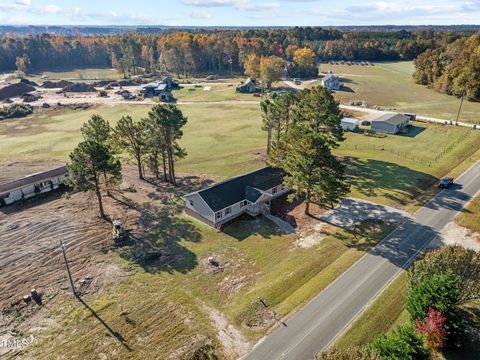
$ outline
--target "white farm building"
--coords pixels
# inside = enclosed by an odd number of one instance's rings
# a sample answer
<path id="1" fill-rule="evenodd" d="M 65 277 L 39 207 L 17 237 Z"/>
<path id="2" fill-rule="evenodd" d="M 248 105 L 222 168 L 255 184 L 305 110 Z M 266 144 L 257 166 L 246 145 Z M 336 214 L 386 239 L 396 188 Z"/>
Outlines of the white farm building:
<path id="1" fill-rule="evenodd" d="M 360 122 L 359 120 L 355 118 L 346 117 L 341 120 L 341 125 L 343 129 L 343 130 L 350 131 L 354 131 L 359 128 Z"/>
<path id="2" fill-rule="evenodd" d="M 46 193 L 59 188 L 61 186 L 66 184 L 66 178 L 68 174 L 68 170 L 66 166 L 62 166 L 49 170 L 29 175 L 19 179 L 5 183 L 0 184 L 0 206 L 8 205 L 20 200 L 28 199 L 40 194 Z"/>

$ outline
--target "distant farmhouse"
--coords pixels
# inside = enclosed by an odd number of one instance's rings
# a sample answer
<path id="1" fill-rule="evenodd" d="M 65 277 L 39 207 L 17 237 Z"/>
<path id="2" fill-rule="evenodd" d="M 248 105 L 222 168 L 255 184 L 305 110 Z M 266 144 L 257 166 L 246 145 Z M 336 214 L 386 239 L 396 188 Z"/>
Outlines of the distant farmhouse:
<path id="1" fill-rule="evenodd" d="M 328 74 L 324 76 L 321 81 L 322 86 L 323 86 L 331 90 L 339 90 L 342 86 L 342 84 L 338 77 L 332 74 Z"/>
<path id="2" fill-rule="evenodd" d="M 145 97 L 149 97 L 158 96 L 161 101 L 168 102 L 173 100 L 173 96 L 171 92 L 172 89 L 178 88 L 178 84 L 174 82 L 172 78 L 166 75 L 160 82 L 153 82 L 146 84 L 141 85 L 139 89 L 140 94 L 141 94 Z"/>
<path id="3" fill-rule="evenodd" d="M 269 213 L 271 200 L 276 198 L 288 192 L 283 186 L 283 182 L 284 174 L 282 170 L 270 167 L 266 167 L 228 180 L 227 180 L 205 189 L 188 194 L 183 197 L 186 204 L 186 213 L 213 227 L 217 227 L 243 214 L 247 214 L 253 216 Z"/>
<path id="4" fill-rule="evenodd" d="M 256 85 L 255 81 L 250 78 L 248 78 L 244 83 L 236 88 L 236 92 L 245 93 L 252 93 L 256 92 Z"/>
<path id="5" fill-rule="evenodd" d="M 62 166 L 43 172 L 32 174 L 20 179 L 15 180 L 4 184 L 0 184 L 0 206 L 8 205 L 20 200 L 31 198 L 37 195 L 49 192 L 53 190 L 57 189 L 61 186 L 66 184 L 66 178 L 68 174 L 68 170 L 66 166 Z"/>
<path id="6" fill-rule="evenodd" d="M 408 124 L 411 117 L 407 115 L 396 113 L 387 113 L 376 119 L 372 121 L 371 126 L 372 131 L 390 134 L 395 134 L 404 129 Z"/>

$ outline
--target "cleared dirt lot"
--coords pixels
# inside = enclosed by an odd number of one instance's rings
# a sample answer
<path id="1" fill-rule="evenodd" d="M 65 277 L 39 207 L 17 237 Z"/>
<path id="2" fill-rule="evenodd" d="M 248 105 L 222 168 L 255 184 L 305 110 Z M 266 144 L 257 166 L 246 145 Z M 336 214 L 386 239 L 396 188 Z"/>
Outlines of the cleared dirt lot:
<path id="1" fill-rule="evenodd" d="M 22 204 L 16 204 L 0 209 L 0 279 L 3 288 L 0 294 L 0 307 L 7 306 L 18 301 L 34 287 L 46 294 L 68 286 L 65 267 L 59 245 L 61 239 L 69 246 L 67 251 L 72 273 L 78 281 L 86 278 L 90 292 L 103 288 L 103 282 L 110 282 L 116 277 L 115 266 L 106 263 L 107 258 L 103 256 L 113 249 L 112 228 L 110 223 L 98 217 L 97 203 L 92 194 L 79 193 L 71 194 L 66 198 L 64 191 L 58 191 Z M 127 167 L 124 173 L 124 180 L 121 189 L 132 188 L 136 191 L 114 191 L 111 197 L 104 197 L 107 213 L 113 219 L 121 219 L 133 236 L 139 236 L 149 224 L 142 222 L 152 203 L 160 204 L 162 199 L 154 194 L 155 185 L 136 180 L 134 168 Z M 23 166 L 11 166 L 8 177 L 26 175 L 27 164 L 22 162 Z M 47 164 L 36 167 L 43 170 Z M 101 273 L 102 280 L 97 279 Z"/>

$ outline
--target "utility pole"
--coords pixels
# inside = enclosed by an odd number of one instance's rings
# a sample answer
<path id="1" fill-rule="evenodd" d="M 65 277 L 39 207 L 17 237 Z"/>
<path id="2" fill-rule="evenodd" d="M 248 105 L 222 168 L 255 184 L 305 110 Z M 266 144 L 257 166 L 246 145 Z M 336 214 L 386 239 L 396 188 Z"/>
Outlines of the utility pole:
<path id="1" fill-rule="evenodd" d="M 456 119 L 456 125 L 458 125 L 458 122 L 460 113 L 464 98 L 464 95 L 462 95 L 460 99 L 461 99 L 461 100 L 458 111 Z"/>
<path id="2" fill-rule="evenodd" d="M 65 245 L 61 239 L 60 242 L 60 248 L 62 251 L 65 264 L 69 280 L 74 296 L 77 296 L 72 276 L 70 270 L 66 254 L 66 250 L 67 248 L 66 243 Z"/>

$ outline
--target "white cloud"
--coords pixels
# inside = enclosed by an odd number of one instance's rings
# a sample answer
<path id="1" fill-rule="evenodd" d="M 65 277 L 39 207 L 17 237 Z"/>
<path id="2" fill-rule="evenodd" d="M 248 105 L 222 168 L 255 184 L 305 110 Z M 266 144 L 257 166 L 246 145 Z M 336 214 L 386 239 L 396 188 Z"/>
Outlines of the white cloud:
<path id="1" fill-rule="evenodd" d="M 394 1 L 381 1 L 361 3 L 341 8 L 334 8 L 327 11 L 324 8 L 312 9 L 311 14 L 319 17 L 328 24 L 362 24 L 366 25 L 373 24 L 407 24 L 460 23 L 478 23 L 478 21 L 471 21 L 471 14 L 466 14 L 461 8 L 465 6 L 460 2 L 441 0 L 433 4 L 428 0 L 408 0 L 401 3 Z M 471 1 L 480 3 L 480 0 L 475 0 Z"/>
<path id="2" fill-rule="evenodd" d="M 261 11 L 274 10 L 279 8 L 280 4 L 276 2 L 267 2 L 265 3 L 257 3 L 247 4 L 242 7 L 242 9 L 249 11 Z"/>
<path id="3" fill-rule="evenodd" d="M 247 3 L 247 1 L 245 0 L 181 0 L 181 2 L 187 5 L 189 5 L 201 7 L 237 7 L 243 4 Z"/>
<path id="4" fill-rule="evenodd" d="M 203 10 L 196 10 L 185 13 L 191 18 L 194 19 L 206 19 L 211 18 L 211 16 L 207 11 Z"/>
<path id="5" fill-rule="evenodd" d="M 462 9 L 462 10 L 467 12 L 472 11 L 480 11 L 480 0 L 470 0 L 472 1 L 467 1 L 463 4 Z"/>
<path id="6" fill-rule="evenodd" d="M 31 0 L 16 0 L 15 3 L 15 4 L 23 6 L 30 6 L 31 4 Z"/>
<path id="7" fill-rule="evenodd" d="M 50 4 L 43 7 L 43 9 L 46 13 L 53 14 L 57 14 L 63 11 L 62 10 L 59 6 L 52 4 Z"/>

